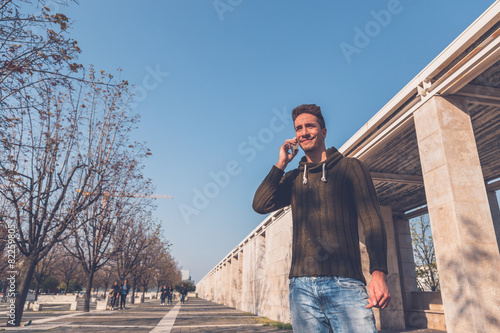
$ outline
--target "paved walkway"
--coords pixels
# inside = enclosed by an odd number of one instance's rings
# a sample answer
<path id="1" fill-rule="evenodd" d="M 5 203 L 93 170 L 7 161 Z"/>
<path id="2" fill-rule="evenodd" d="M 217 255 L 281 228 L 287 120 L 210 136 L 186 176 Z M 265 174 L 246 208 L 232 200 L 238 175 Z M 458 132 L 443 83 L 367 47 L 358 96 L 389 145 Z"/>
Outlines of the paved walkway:
<path id="1" fill-rule="evenodd" d="M 25 311 L 23 317 L 23 325 L 31 320 L 31 325 L 14 328 L 0 327 L 0 330 L 8 331 L 12 330 L 17 331 L 25 330 L 35 332 L 103 332 L 149 332 L 158 333 L 162 332 L 179 333 L 240 333 L 255 332 L 274 333 L 279 332 L 284 333 L 292 331 L 265 326 L 259 317 L 207 301 L 195 298 L 191 298 L 184 304 L 177 303 L 172 306 L 160 306 L 159 301 L 155 300 L 147 301 L 143 304 L 131 305 L 125 310 L 105 311 L 93 311 L 86 313 L 79 311 L 65 311 L 60 307 L 54 307 L 41 312 Z M 402 332 L 421 333 L 444 333 L 440 331 L 424 330 L 390 331 L 384 330 L 379 333 L 398 333 Z M 0 305 L 0 316 L 6 316 L 5 305 Z M 80 300 L 79 309 L 84 305 Z"/>

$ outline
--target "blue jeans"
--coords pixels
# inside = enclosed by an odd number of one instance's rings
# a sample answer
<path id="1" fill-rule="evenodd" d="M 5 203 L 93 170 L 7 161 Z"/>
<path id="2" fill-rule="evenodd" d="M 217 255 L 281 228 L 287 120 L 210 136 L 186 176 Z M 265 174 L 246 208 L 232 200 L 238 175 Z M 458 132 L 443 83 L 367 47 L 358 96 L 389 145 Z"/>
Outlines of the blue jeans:
<path id="1" fill-rule="evenodd" d="M 309 333 L 377 333 L 373 311 L 365 308 L 368 303 L 368 296 L 365 285 L 357 279 L 329 276 L 327 277 L 299 277 L 290 279 L 289 288 L 290 309 L 293 329 L 294 332 Z"/>

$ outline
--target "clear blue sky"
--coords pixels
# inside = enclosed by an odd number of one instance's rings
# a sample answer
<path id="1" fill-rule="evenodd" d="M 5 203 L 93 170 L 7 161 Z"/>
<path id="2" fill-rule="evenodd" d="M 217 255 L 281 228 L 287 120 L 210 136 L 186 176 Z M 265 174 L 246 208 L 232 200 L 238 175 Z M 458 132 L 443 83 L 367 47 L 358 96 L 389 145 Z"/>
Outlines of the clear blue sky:
<path id="1" fill-rule="evenodd" d="M 79 62 L 109 71 L 123 67 L 123 78 L 137 85 L 136 111 L 143 117 L 134 139 L 147 142 L 154 155 L 147 160 L 145 175 L 153 180 L 157 193 L 174 195 L 175 200 L 158 200 L 155 214 L 162 222 L 166 238 L 172 242 L 174 255 L 182 267 L 191 271 L 192 278 L 198 281 L 265 218 L 252 211 L 251 204 L 254 192 L 278 157 L 278 148 L 284 140 L 294 136 L 289 114 L 298 104 L 315 103 L 322 107 L 328 127 L 327 145 L 340 147 L 386 103 L 482 13 L 492 4 L 493 0 L 414 0 L 355 1 L 225 0 L 216 1 L 184 0 L 147 1 L 119 0 L 84 0 L 67 8 L 51 5 L 54 11 L 63 11 L 74 21 L 71 34 L 83 50 Z M 211 195 L 203 200 L 196 196 L 197 191 Z M 367 29 L 370 35 L 364 39 L 356 35 Z"/>

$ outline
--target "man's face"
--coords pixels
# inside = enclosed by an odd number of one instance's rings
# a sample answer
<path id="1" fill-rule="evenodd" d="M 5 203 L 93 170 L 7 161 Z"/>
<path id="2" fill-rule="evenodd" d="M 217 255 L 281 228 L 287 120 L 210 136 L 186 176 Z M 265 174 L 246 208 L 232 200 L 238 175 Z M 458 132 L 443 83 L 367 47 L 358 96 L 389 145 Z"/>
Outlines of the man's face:
<path id="1" fill-rule="evenodd" d="M 314 151 L 318 149 L 324 149 L 324 140 L 326 136 L 326 128 L 321 129 L 320 125 L 316 116 L 307 113 L 303 113 L 298 116 L 295 120 L 294 124 L 295 128 L 296 138 L 301 147 L 306 153 Z"/>

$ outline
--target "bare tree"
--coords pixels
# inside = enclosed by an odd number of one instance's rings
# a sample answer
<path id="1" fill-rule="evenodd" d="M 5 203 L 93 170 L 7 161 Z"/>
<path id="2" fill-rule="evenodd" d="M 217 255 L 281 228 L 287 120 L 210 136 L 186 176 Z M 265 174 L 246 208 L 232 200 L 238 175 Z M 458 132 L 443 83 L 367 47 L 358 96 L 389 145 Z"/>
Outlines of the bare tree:
<path id="1" fill-rule="evenodd" d="M 8 226 L 15 225 L 18 232 L 17 245 L 25 260 L 20 276 L 19 292 L 16 298 L 16 313 L 15 326 L 19 325 L 23 311 L 23 307 L 34 270 L 38 262 L 47 255 L 54 245 L 68 236 L 70 231 L 78 229 L 79 224 L 87 222 L 79 219 L 79 215 L 101 199 L 107 188 L 121 157 L 127 149 L 128 131 L 134 126 L 135 118 L 126 115 L 126 106 L 127 88 L 126 83 L 103 87 L 99 84 L 108 76 L 103 74 L 97 78 L 91 70 L 90 75 L 91 83 L 81 82 L 78 90 L 69 88 L 65 94 L 53 90 L 45 81 L 40 88 L 42 98 L 37 105 L 29 104 L 17 114 L 16 119 L 9 126 L 9 131 L 0 133 L 1 143 L 5 159 L 0 160 L 0 198 L 3 202 L 1 215 Z"/>
<path id="2" fill-rule="evenodd" d="M 68 18 L 60 13 L 51 13 L 49 8 L 42 5 L 40 0 L 39 5 L 43 8 L 35 14 L 29 12 L 37 8 L 27 1 L 21 1 L 3 0 L 0 6 L 0 52 L 2 56 L 0 63 L 0 110 L 21 109 L 25 103 L 37 103 L 36 99 L 31 99 L 36 91 L 35 87 L 46 81 L 52 85 L 65 84 L 72 74 L 76 73 L 82 66 L 74 61 L 80 51 L 77 42 L 67 37 Z M 7 113 L 1 113 L 3 122 L 0 122 L 4 126 L 16 118 Z M 36 31 L 44 31 L 39 34 L 33 33 Z"/>
<path id="3" fill-rule="evenodd" d="M 140 255 L 141 258 L 139 264 L 134 272 L 134 277 L 137 277 L 137 283 L 142 287 L 143 291 L 143 298 L 146 291 L 155 277 L 155 272 L 158 268 L 159 264 L 159 259 L 164 249 L 165 244 L 168 247 L 169 244 L 161 239 L 159 235 L 161 235 L 158 227 L 158 232 L 150 235 L 151 239 L 151 243 L 149 247 L 143 251 Z"/>
<path id="4" fill-rule="evenodd" d="M 65 294 L 67 294 L 71 280 L 77 277 L 80 273 L 81 265 L 79 261 L 63 249 L 59 249 L 58 254 L 56 260 L 57 263 L 54 272 L 60 281 L 64 282 L 65 286 Z"/>
<path id="5" fill-rule="evenodd" d="M 50 251 L 47 255 L 40 260 L 37 265 L 34 272 L 33 278 L 35 294 L 35 299 L 37 301 L 40 290 L 40 286 L 45 280 L 53 275 L 55 269 L 55 265 L 57 255 L 54 251 Z"/>
<path id="6" fill-rule="evenodd" d="M 117 255 L 116 260 L 117 270 L 119 278 L 122 281 L 127 278 L 132 282 L 132 304 L 134 301 L 136 287 L 139 281 L 139 275 L 136 273 L 143 259 L 142 254 L 153 244 L 155 239 L 152 235 L 158 234 L 159 226 L 153 224 L 153 219 L 150 211 L 140 211 L 134 218 L 134 219 L 122 224 L 119 230 L 117 230 L 116 237 L 119 237 L 121 241 L 120 247 L 120 251 Z"/>
<path id="7" fill-rule="evenodd" d="M 96 273 L 94 279 L 94 285 L 99 288 L 103 287 L 104 291 L 104 295 L 105 294 L 109 291 L 110 287 L 115 279 L 117 275 L 115 265 L 113 259 L 111 259 L 108 263 L 108 264 L 104 266 L 99 270 Z"/>
<path id="8" fill-rule="evenodd" d="M 420 290 L 426 290 L 435 291 L 439 290 L 439 282 L 436 259 L 433 240 L 430 227 L 429 215 L 426 215 L 415 218 L 410 221 L 411 227 L 411 233 L 414 257 L 416 268 L 417 285 Z"/>
<path id="9" fill-rule="evenodd" d="M 157 290 L 156 292 L 157 296 L 159 291 L 162 286 L 170 284 L 175 285 L 181 281 L 181 276 L 179 268 L 177 263 L 172 256 L 170 252 L 170 243 L 164 245 L 163 249 L 157 256 L 157 260 L 154 272 L 154 279 Z"/>
<path id="10" fill-rule="evenodd" d="M 17 2 L 6 0 L 0 4 L 0 87 L 0 210 L 1 221 L 11 230 L 15 226 L 18 236 L 16 243 L 23 261 L 16 300 L 15 319 L 10 319 L 7 324 L 19 326 L 22 317 L 26 296 L 37 264 L 48 252 L 64 231 L 64 225 L 71 222 L 78 211 L 84 208 L 88 199 L 82 200 L 77 196 L 72 197 L 73 205 L 68 204 L 67 187 L 78 179 L 84 186 L 87 180 L 81 164 L 71 164 L 72 140 L 62 138 L 67 134 L 74 135 L 74 130 L 63 127 L 68 121 L 62 113 L 62 94 L 55 93 L 58 87 L 69 88 L 70 75 L 78 71 L 81 66 L 73 61 L 80 51 L 76 42 L 66 37 L 68 18 L 61 14 L 51 12 L 46 6 L 36 15 L 24 10 L 31 5 L 27 2 Z M 37 28 L 44 33 L 35 34 Z M 57 221 L 65 221 L 59 227 Z M 68 155 L 62 152 L 68 148 Z"/>
<path id="11" fill-rule="evenodd" d="M 4 276 L 5 271 L 9 264 L 8 262 L 8 258 L 9 252 L 13 253 L 15 257 L 15 247 L 13 246 L 9 248 L 7 245 L 8 245 L 8 234 L 9 234 L 5 224 L 1 223 L 0 226 L 0 278 L 1 280 Z"/>
<path id="12" fill-rule="evenodd" d="M 106 195 L 101 204 L 95 202 L 91 208 L 81 214 L 82 218 L 86 221 L 81 227 L 74 232 L 67 246 L 67 251 L 79 260 L 86 275 L 87 283 L 86 295 L 84 307 L 85 312 L 89 312 L 91 292 L 93 286 L 94 276 L 97 271 L 108 264 L 111 259 L 121 250 L 121 245 L 125 237 L 125 233 L 119 233 L 117 236 L 113 237 L 120 226 L 123 220 L 133 217 L 133 212 L 144 208 L 139 202 L 143 200 L 121 194 L 123 190 L 128 188 L 124 182 L 118 180 L 113 183 L 113 187 L 119 186 L 123 186 L 120 192 L 116 191 L 117 197 L 110 194 Z M 129 169 L 119 169 L 122 170 L 131 170 Z"/>

